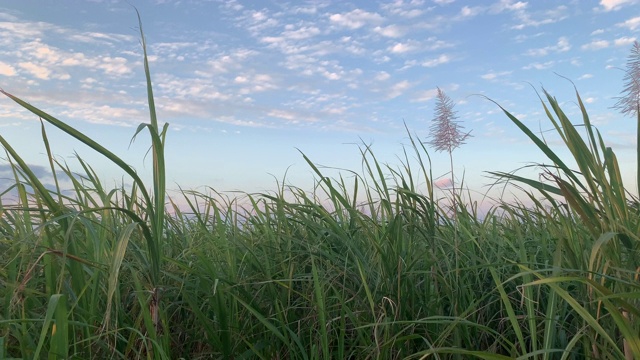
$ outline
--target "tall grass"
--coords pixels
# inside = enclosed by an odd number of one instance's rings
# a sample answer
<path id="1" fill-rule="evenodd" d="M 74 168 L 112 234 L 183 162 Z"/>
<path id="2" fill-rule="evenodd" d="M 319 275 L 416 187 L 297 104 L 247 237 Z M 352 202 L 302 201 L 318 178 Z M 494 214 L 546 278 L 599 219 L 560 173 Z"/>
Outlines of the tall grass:
<path id="1" fill-rule="evenodd" d="M 66 167 L 59 163 L 52 157 L 44 125 L 42 127 L 42 136 L 54 177 L 57 164 L 72 181 L 79 198 L 64 200 L 57 179 L 55 192 L 48 190 L 6 140 L 0 135 L 0 142 L 12 161 L 20 200 L 19 204 L 10 208 L 29 213 L 35 209 L 27 207 L 35 202 L 38 218 L 34 219 L 29 216 L 22 225 L 26 234 L 44 232 L 44 255 L 54 255 L 62 260 L 57 265 L 50 256 L 41 256 L 45 264 L 46 294 L 52 293 L 49 304 L 58 303 L 66 281 L 71 281 L 70 291 L 78 310 L 72 313 L 71 319 L 82 324 L 73 328 L 87 337 L 93 336 L 90 324 L 101 323 L 101 331 L 107 331 L 110 326 L 112 304 L 128 243 L 134 231 L 138 231 L 145 241 L 145 249 L 137 252 L 141 261 L 137 263 L 145 278 L 134 278 L 138 292 L 137 297 L 142 308 L 136 321 L 144 323 L 144 336 L 148 337 L 150 349 L 155 347 L 154 357 L 161 357 L 168 347 L 166 337 L 160 336 L 159 303 L 161 268 L 161 250 L 165 227 L 165 203 L 166 199 L 165 180 L 164 145 L 168 123 L 160 131 L 156 115 L 142 23 L 138 13 L 142 44 L 150 114 L 150 124 L 140 124 L 134 137 L 147 127 L 152 144 L 153 166 L 153 192 L 147 190 L 145 184 L 133 169 L 115 154 L 87 136 L 67 124 L 4 90 L 0 92 L 40 118 L 106 157 L 131 177 L 134 185 L 130 196 L 123 194 L 123 198 L 128 198 L 132 203 L 112 201 L 113 191 L 107 193 L 102 188 L 92 170 L 80 159 L 81 164 L 87 173 L 88 187 Z M 105 275 L 95 274 L 96 280 L 104 276 L 107 280 L 106 313 L 92 304 L 102 292 L 100 282 L 95 283 L 93 288 L 89 287 L 86 271 L 100 271 L 100 265 L 108 267 Z M 90 216 L 98 213 L 110 217 L 116 215 L 119 219 L 117 228 L 106 228 L 107 236 L 96 236 L 106 232 L 94 226 L 103 220 L 99 214 L 95 220 Z M 54 336 L 61 344 L 52 343 L 50 354 L 63 358 L 67 358 L 66 333 L 63 340 L 61 336 Z M 24 276 L 14 296 L 26 296 L 21 293 L 31 279 L 33 267 Z M 20 177 L 34 191 L 28 195 Z M 60 326 L 56 321 L 52 330 L 53 335 Z M 7 231 L 15 227 L 9 222 Z M 46 318 L 43 331 L 49 326 Z M 103 200 L 101 204 L 96 203 L 95 199 Z M 40 342 L 34 355 L 42 346 Z M 86 240 L 93 242 L 87 247 Z M 90 265 L 89 270 L 82 265 Z"/>
<path id="2" fill-rule="evenodd" d="M 498 205 L 481 218 L 476 204 L 466 204 L 458 194 L 455 222 L 433 192 L 430 159 L 422 141 L 407 131 L 408 143 L 397 165 L 379 163 L 371 147 L 361 146 L 362 170 L 331 178 L 309 158 L 302 155 L 318 179 L 313 191 L 278 183 L 274 192 L 228 197 L 212 189 L 208 192 L 182 190 L 180 198 L 166 198 L 163 149 L 168 126 L 160 128 L 155 113 L 144 36 L 141 29 L 151 122 L 138 127 L 136 134 L 148 129 L 154 159 L 152 188 L 148 188 L 133 169 L 112 152 L 55 117 L 9 93 L 2 93 L 43 120 L 41 134 L 53 174 L 71 182 L 71 189 L 45 187 L 6 139 L 0 137 L 16 182 L 2 194 L 0 210 L 0 302 L 0 358 L 93 358 L 376 359 L 579 359 L 592 358 L 631 359 L 640 357 L 638 310 L 638 200 L 625 191 L 615 155 L 591 124 L 578 95 L 583 126 L 574 125 L 547 91 L 541 104 L 579 167 L 574 170 L 506 109 L 504 114 L 529 137 L 554 164 L 546 168 L 553 185 L 500 172 L 493 175 L 528 186 L 528 198 Z M 45 129 L 51 124 L 110 159 L 131 178 L 131 185 L 106 189 L 91 166 L 78 156 L 79 173 L 52 157 Z"/>

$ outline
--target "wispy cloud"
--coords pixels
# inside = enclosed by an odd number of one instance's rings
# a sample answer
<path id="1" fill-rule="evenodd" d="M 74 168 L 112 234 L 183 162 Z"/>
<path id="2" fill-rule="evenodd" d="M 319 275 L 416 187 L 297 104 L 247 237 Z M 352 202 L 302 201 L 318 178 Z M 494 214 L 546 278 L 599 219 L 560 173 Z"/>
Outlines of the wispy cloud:
<path id="1" fill-rule="evenodd" d="M 523 67 L 524 70 L 529 70 L 533 69 L 538 70 L 545 70 L 550 68 L 555 65 L 555 61 L 549 61 L 542 63 L 536 62 L 529 64 Z"/>
<path id="2" fill-rule="evenodd" d="M 417 92 L 412 99 L 413 102 L 426 102 L 436 98 L 438 93 L 437 89 L 433 88 L 435 89 L 431 89 Z"/>
<path id="3" fill-rule="evenodd" d="M 614 40 L 614 45 L 617 46 L 628 46 L 632 44 L 636 41 L 636 38 L 634 37 L 622 37 Z"/>
<path id="4" fill-rule="evenodd" d="M 555 45 L 547 46 L 542 48 L 532 49 L 527 51 L 526 55 L 533 56 L 545 56 L 553 52 L 557 53 L 570 51 L 571 46 L 567 37 L 560 37 Z"/>
<path id="5" fill-rule="evenodd" d="M 618 24 L 618 26 L 625 27 L 629 29 L 630 30 L 635 31 L 640 25 L 640 17 L 635 17 Z"/>
<path id="6" fill-rule="evenodd" d="M 68 39 L 78 42 L 83 42 L 87 43 L 107 45 L 114 46 L 120 43 L 126 43 L 134 41 L 136 38 L 130 35 L 116 34 L 105 33 L 95 32 L 82 32 L 84 33 L 72 34 L 68 35 Z"/>
<path id="7" fill-rule="evenodd" d="M 435 67 L 449 62 L 453 59 L 448 55 L 446 54 L 442 54 L 436 58 L 429 59 L 424 61 L 421 65 L 425 67 Z"/>
<path id="8" fill-rule="evenodd" d="M 500 77 L 503 77 L 511 74 L 513 72 L 511 71 L 504 71 L 500 72 L 492 72 L 486 73 L 480 76 L 482 79 L 487 80 L 494 80 Z"/>
<path id="9" fill-rule="evenodd" d="M 241 69 L 243 63 L 250 58 L 255 56 L 259 53 L 257 51 L 244 48 L 236 48 L 229 52 L 225 52 L 216 56 L 215 58 L 211 59 L 206 62 L 207 67 L 196 71 L 195 73 L 202 76 L 211 77 L 221 74 L 224 74 Z"/>
<path id="10" fill-rule="evenodd" d="M 554 8 L 538 10 L 534 11 L 530 10 L 527 2 L 519 1 L 515 2 L 510 0 L 502 0 L 492 6 L 490 11 L 494 13 L 511 12 L 514 14 L 517 23 L 511 26 L 512 29 L 521 30 L 530 27 L 538 27 L 558 22 L 566 19 L 569 15 L 570 11 L 568 7 L 564 5 L 560 5 Z"/>
<path id="11" fill-rule="evenodd" d="M 395 0 L 387 4 L 383 4 L 381 8 L 389 13 L 403 18 L 410 19 L 418 17 L 422 15 L 427 11 L 429 11 L 429 8 L 424 6 L 425 0 L 410 0 L 406 1 L 402 0 Z M 452 2 L 454 0 L 435 0 L 436 3 L 444 1 Z"/>
<path id="12" fill-rule="evenodd" d="M 393 99 L 399 96 L 405 94 L 403 93 L 411 87 L 411 83 L 407 80 L 403 80 L 403 81 L 397 83 L 393 85 L 389 88 L 387 93 L 385 94 L 385 98 L 388 99 Z"/>
<path id="13" fill-rule="evenodd" d="M 500 13 L 506 11 L 521 11 L 527 8 L 527 2 L 519 1 L 515 2 L 512 0 L 501 0 L 491 5 L 491 11 L 495 13 Z"/>
<path id="14" fill-rule="evenodd" d="M 595 40 L 591 42 L 581 46 L 581 49 L 586 50 L 598 50 L 606 48 L 610 45 L 609 41 L 605 40 Z"/>
<path id="15" fill-rule="evenodd" d="M 391 77 L 389 73 L 385 71 L 381 71 L 377 73 L 376 74 L 374 78 L 377 81 L 383 81 L 387 80 Z"/>

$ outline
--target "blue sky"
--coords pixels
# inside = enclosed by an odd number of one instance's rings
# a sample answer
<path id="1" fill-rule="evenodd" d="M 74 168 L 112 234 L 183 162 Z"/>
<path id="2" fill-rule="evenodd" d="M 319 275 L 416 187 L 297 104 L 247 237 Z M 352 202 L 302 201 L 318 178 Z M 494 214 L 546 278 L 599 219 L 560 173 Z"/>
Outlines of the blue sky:
<path id="1" fill-rule="evenodd" d="M 0 2 L 0 87 L 58 117 L 98 140 L 147 175 L 150 171 L 150 159 L 142 160 L 149 144 L 143 135 L 129 148 L 129 142 L 139 123 L 148 121 L 141 49 L 134 5 L 140 10 L 149 50 L 159 121 L 170 123 L 167 145 L 169 187 L 199 189 L 207 185 L 219 191 L 274 191 L 276 179 L 310 189 L 314 177 L 297 148 L 318 164 L 360 171 L 361 163 L 357 144 L 371 144 L 380 161 L 398 165 L 403 145 L 409 144 L 403 122 L 423 140 L 428 140 L 438 86 L 453 100 L 460 120 L 473 137 L 454 153 L 456 172 L 474 192 L 484 193 L 491 182 L 485 171 L 510 171 L 543 158 L 530 143 L 485 95 L 500 104 L 534 129 L 550 130 L 534 89 L 545 88 L 559 99 L 575 122 L 580 122 L 572 84 L 558 74 L 574 81 L 594 122 L 618 154 L 629 188 L 635 187 L 635 121 L 612 109 L 623 86 L 623 67 L 640 26 L 640 2 L 631 0 L 571 1 L 523 1 L 501 0 L 289 1 L 195 0 L 173 1 L 55 1 L 26 0 Z M 0 99 L 0 133 L 34 166 L 46 165 L 38 119 L 22 110 L 7 98 Z M 123 176 L 88 149 L 48 127 L 54 154 L 73 165 L 74 151 L 93 165 L 107 184 L 118 184 Z M 433 174 L 441 182 L 446 181 L 449 160 L 446 154 L 432 152 Z"/>

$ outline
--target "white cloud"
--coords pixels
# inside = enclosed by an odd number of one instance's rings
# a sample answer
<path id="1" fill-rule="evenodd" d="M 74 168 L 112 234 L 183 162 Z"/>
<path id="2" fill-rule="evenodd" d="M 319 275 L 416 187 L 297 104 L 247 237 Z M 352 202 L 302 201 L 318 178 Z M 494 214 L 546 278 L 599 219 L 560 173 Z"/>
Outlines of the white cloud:
<path id="1" fill-rule="evenodd" d="M 587 73 L 582 75 L 578 78 L 578 80 L 582 80 L 591 78 L 594 76 L 591 74 Z"/>
<path id="2" fill-rule="evenodd" d="M 90 89 L 94 87 L 92 86 L 98 82 L 96 79 L 89 77 L 81 80 L 80 79 L 81 87 L 81 88 L 88 89 Z"/>
<path id="3" fill-rule="evenodd" d="M 491 10 L 493 12 L 498 13 L 506 11 L 516 11 L 523 10 L 527 7 L 528 3 L 521 1 L 515 2 L 515 4 L 513 0 L 500 0 L 500 1 L 492 5 Z"/>
<path id="4" fill-rule="evenodd" d="M 528 70 L 533 69 L 540 70 L 544 70 L 549 68 L 553 66 L 556 63 L 553 61 L 548 61 L 544 63 L 532 63 L 528 65 L 523 67 L 523 69 Z"/>
<path id="5" fill-rule="evenodd" d="M 561 52 L 565 52 L 571 49 L 571 45 L 566 37 L 560 37 L 555 45 L 549 46 L 543 48 L 531 49 L 526 52 L 527 55 L 532 56 L 546 56 L 551 52 L 555 52 L 559 53 Z"/>
<path id="6" fill-rule="evenodd" d="M 8 64 L 1 61 L 0 62 L 0 75 L 7 76 L 14 76 L 16 75 L 16 71 L 14 67 Z"/>
<path id="7" fill-rule="evenodd" d="M 608 41 L 604 40 L 595 40 L 587 44 L 582 45 L 580 49 L 587 50 L 597 50 L 601 49 L 606 48 L 610 45 Z"/>
<path id="8" fill-rule="evenodd" d="M 480 7 L 474 7 L 464 6 L 460 11 L 460 16 L 467 18 L 475 16 L 481 13 L 484 10 Z"/>
<path id="9" fill-rule="evenodd" d="M 322 110 L 324 111 L 324 112 L 331 115 L 341 115 L 345 113 L 348 108 L 346 107 L 328 107 Z"/>
<path id="10" fill-rule="evenodd" d="M 632 30 L 636 30 L 640 25 L 640 17 L 635 17 L 618 24 L 618 26 L 630 28 L 628 29 Z"/>
<path id="11" fill-rule="evenodd" d="M 70 54 L 63 59 L 60 63 L 60 65 L 65 66 L 77 66 L 86 64 L 88 60 L 86 56 L 82 53 L 73 53 L 75 54 Z"/>
<path id="12" fill-rule="evenodd" d="M 244 95 L 276 89 L 278 88 L 274 80 L 271 75 L 267 74 L 256 74 L 251 76 L 238 76 L 233 80 L 239 84 L 245 84 L 248 85 L 239 90 L 240 94 Z"/>
<path id="13" fill-rule="evenodd" d="M 158 93 L 170 94 L 172 99 L 180 99 L 198 101 L 205 101 L 216 100 L 227 101 L 232 99 L 231 93 L 223 93 L 206 77 L 193 78 L 179 77 L 164 73 L 159 73 L 156 77 Z"/>
<path id="14" fill-rule="evenodd" d="M 210 60 L 206 63 L 210 66 L 209 71 L 196 71 L 197 74 L 207 76 L 212 76 L 216 74 L 224 73 L 228 73 L 233 69 L 237 69 L 241 64 L 245 60 L 257 54 L 257 52 L 253 50 L 244 49 L 240 48 L 241 49 L 236 49 L 231 52 L 227 54 L 222 55 L 215 59 Z"/>
<path id="15" fill-rule="evenodd" d="M 300 40 L 310 38 L 320 34 L 320 29 L 311 25 L 310 27 L 302 27 L 294 30 L 292 29 L 288 29 L 282 33 L 282 36 L 288 39 L 296 40 Z"/>
<path id="16" fill-rule="evenodd" d="M 102 105 L 98 106 L 94 105 L 90 106 L 84 103 L 77 103 L 73 104 L 69 103 L 65 105 L 70 109 L 62 112 L 65 117 L 80 119 L 96 124 L 114 125 L 121 126 L 130 127 L 144 119 L 144 114 L 141 110 L 107 105 Z"/>
<path id="17" fill-rule="evenodd" d="M 320 7 L 322 7 L 321 4 L 313 4 L 311 5 L 295 7 L 291 10 L 291 13 L 296 14 L 298 14 L 313 15 L 318 13 Z"/>
<path id="18" fill-rule="evenodd" d="M 417 48 L 415 44 L 409 43 L 397 43 L 392 46 L 388 49 L 393 53 L 399 54 L 403 53 L 406 53 L 414 50 Z"/>
<path id="19" fill-rule="evenodd" d="M 387 4 L 381 5 L 381 8 L 391 13 L 391 14 L 405 18 L 414 18 L 419 16 L 423 14 L 426 7 L 424 5 L 424 0 L 411 0 L 406 2 L 403 0 L 395 0 L 392 2 Z M 452 0 L 443 0 L 446 1 L 454 1 Z"/>
<path id="20" fill-rule="evenodd" d="M 404 29 L 403 29 L 396 25 L 388 25 L 390 26 L 382 27 L 378 26 L 374 28 L 374 31 L 385 37 L 396 38 L 403 36 L 405 33 Z"/>
<path id="21" fill-rule="evenodd" d="M 565 37 L 560 37 L 555 47 L 555 50 L 559 52 L 565 52 L 571 49 L 571 45 L 569 43 L 568 39 Z"/>
<path id="22" fill-rule="evenodd" d="M 424 102 L 429 101 L 435 98 L 436 97 L 438 92 L 437 89 L 429 89 L 431 90 L 422 91 L 417 93 L 416 95 L 412 100 L 412 101 L 417 102 Z"/>
<path id="23" fill-rule="evenodd" d="M 360 9 L 356 9 L 350 12 L 341 14 L 333 14 L 329 16 L 329 20 L 333 23 L 339 26 L 346 27 L 350 29 L 358 29 L 368 24 L 379 24 L 384 20 L 382 16 L 376 13 L 368 12 Z"/>
<path id="24" fill-rule="evenodd" d="M 341 75 L 339 73 L 328 71 L 325 69 L 324 69 L 319 73 L 329 80 L 337 80 L 341 79 Z"/>
<path id="25" fill-rule="evenodd" d="M 452 60 L 448 55 L 444 54 L 443 54 L 438 57 L 437 58 L 428 60 L 422 63 L 422 66 L 427 67 L 433 67 L 450 62 Z"/>
<path id="26" fill-rule="evenodd" d="M 263 12 L 259 11 L 254 11 L 256 12 L 251 13 L 251 17 L 254 21 L 258 22 L 262 21 L 267 20 L 268 16 Z"/>
<path id="27" fill-rule="evenodd" d="M 544 25 L 555 23 L 567 18 L 571 13 L 570 9 L 564 5 L 560 5 L 554 8 L 543 10 L 528 10 L 528 2 L 521 2 L 513 3 L 513 1 L 507 0 L 503 0 L 489 8 L 491 13 L 501 13 L 507 11 L 513 12 L 515 19 L 519 22 L 515 25 L 511 26 L 512 29 L 521 30 L 527 27 L 538 27 Z"/>
<path id="28" fill-rule="evenodd" d="M 243 5 L 239 4 L 238 4 L 237 0 L 223 0 L 224 5 L 223 6 L 228 9 L 236 11 L 239 11 L 243 9 L 244 7 Z"/>
<path id="29" fill-rule="evenodd" d="M 632 45 L 636 40 L 636 38 L 634 37 L 622 37 L 614 40 L 614 45 L 617 46 L 625 46 Z"/>
<path id="30" fill-rule="evenodd" d="M 380 71 L 375 75 L 374 79 L 378 81 L 384 81 L 390 78 L 390 74 L 384 71 Z"/>
<path id="31" fill-rule="evenodd" d="M 454 46 L 454 43 L 450 42 L 446 42 L 441 40 L 439 40 L 435 37 L 429 37 L 426 42 L 425 44 L 419 44 L 420 48 L 426 50 L 432 51 L 441 49 L 445 48 L 449 48 Z"/>
<path id="32" fill-rule="evenodd" d="M 240 21 L 239 26 L 247 30 L 254 36 L 263 36 L 265 32 L 269 31 L 279 25 L 279 21 L 275 18 L 271 16 L 266 10 L 262 11 L 252 10 L 246 10 L 242 12 L 242 15 L 237 19 Z"/>
<path id="33" fill-rule="evenodd" d="M 127 59 L 120 57 L 111 57 L 108 56 L 101 58 L 101 62 L 96 67 L 104 71 L 106 75 L 121 76 L 132 72 L 132 68 L 129 65 Z"/>
<path id="34" fill-rule="evenodd" d="M 481 75 L 480 77 L 485 80 L 495 80 L 496 78 L 508 75 L 512 73 L 511 71 L 504 71 L 500 72 L 491 72 Z"/>

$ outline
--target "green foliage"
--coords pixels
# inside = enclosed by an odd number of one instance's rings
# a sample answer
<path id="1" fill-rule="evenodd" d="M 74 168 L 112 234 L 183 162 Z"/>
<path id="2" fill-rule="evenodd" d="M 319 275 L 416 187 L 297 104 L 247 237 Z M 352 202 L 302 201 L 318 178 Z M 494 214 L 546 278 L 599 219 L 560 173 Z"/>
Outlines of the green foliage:
<path id="1" fill-rule="evenodd" d="M 476 204 L 467 204 L 458 194 L 455 223 L 441 207 L 432 187 L 431 161 L 422 141 L 407 131 L 409 141 L 399 166 L 379 163 L 369 145 L 360 147 L 364 172 L 347 172 L 335 179 L 325 176 L 322 168 L 303 155 L 318 180 L 312 192 L 278 183 L 276 192 L 227 197 L 212 190 L 206 193 L 184 190 L 166 206 L 163 151 L 167 127 L 159 128 L 155 114 L 146 52 L 145 59 L 151 121 L 135 131 L 149 130 L 154 164 L 153 190 L 149 190 L 133 169 L 110 151 L 58 119 L 8 93 L 3 93 L 43 120 L 42 137 L 52 172 L 72 183 L 70 191 L 45 187 L 5 139 L 0 137 L 16 182 L 0 196 L 0 358 L 135 359 L 139 358 L 382 359 L 526 359 L 640 358 L 640 286 L 638 282 L 638 200 L 625 191 L 615 155 L 591 124 L 578 95 L 584 127 L 573 126 L 555 99 L 546 92 L 543 106 L 578 167 L 573 171 L 552 149 L 505 109 L 505 113 L 552 162 L 546 172 L 551 184 L 510 174 L 493 173 L 505 180 L 521 183 L 529 188 L 528 199 L 500 204 L 481 217 Z M 107 157 L 131 177 L 132 185 L 106 190 L 91 167 L 78 156 L 79 173 L 51 156 L 44 123 L 53 125 Z"/>

